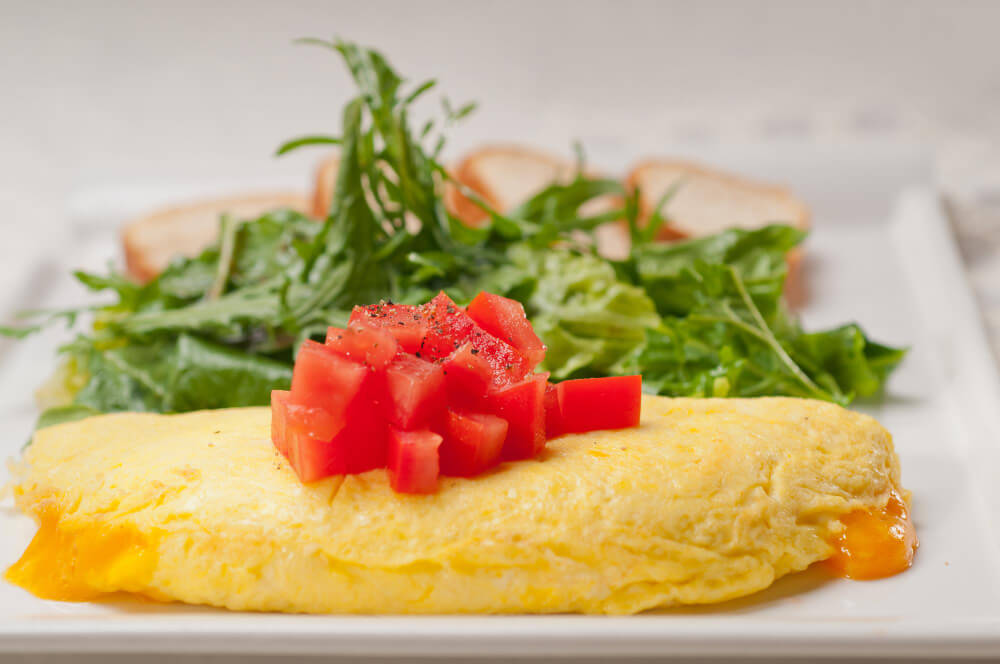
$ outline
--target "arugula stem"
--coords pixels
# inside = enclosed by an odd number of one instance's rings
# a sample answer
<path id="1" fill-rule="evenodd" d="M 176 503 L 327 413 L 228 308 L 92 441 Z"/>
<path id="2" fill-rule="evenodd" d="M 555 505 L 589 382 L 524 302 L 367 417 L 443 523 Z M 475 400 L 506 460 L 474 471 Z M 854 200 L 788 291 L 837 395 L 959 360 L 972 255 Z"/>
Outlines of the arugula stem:
<path id="1" fill-rule="evenodd" d="M 224 292 L 232 270 L 238 224 L 228 214 L 224 214 L 220 221 L 220 247 L 215 278 L 205 295 L 204 299 L 209 301 L 218 299 Z"/>
<path id="2" fill-rule="evenodd" d="M 689 319 L 694 321 L 705 322 L 713 322 L 731 325 L 736 327 L 765 343 L 779 358 L 788 371 L 807 388 L 814 395 L 826 400 L 830 400 L 830 395 L 811 380 L 786 353 L 783 348 L 766 327 L 767 332 L 763 332 L 746 323 L 735 318 L 703 314 L 690 314 Z"/>

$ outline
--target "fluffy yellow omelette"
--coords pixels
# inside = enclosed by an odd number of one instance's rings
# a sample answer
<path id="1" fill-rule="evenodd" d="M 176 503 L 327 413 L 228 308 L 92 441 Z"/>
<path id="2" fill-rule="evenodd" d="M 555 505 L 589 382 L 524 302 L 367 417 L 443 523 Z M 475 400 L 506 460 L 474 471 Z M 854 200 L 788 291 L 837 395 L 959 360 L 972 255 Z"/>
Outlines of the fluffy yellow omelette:
<path id="1" fill-rule="evenodd" d="M 35 539 L 6 577 L 43 597 L 86 600 L 117 591 L 239 610 L 332 613 L 512 613 L 567 612 L 628 614 L 658 607 L 718 602 L 760 591 L 779 577 L 831 556 L 845 514 L 883 508 L 899 485 L 899 466 L 889 433 L 872 418 L 827 403 L 789 398 L 731 399 L 673 399 L 644 396 L 640 428 L 571 435 L 552 440 L 541 459 L 506 464 L 476 479 L 445 478 L 434 496 L 401 495 L 392 491 L 382 470 L 303 485 L 269 440 L 270 413 L 266 408 L 205 411 L 179 415 L 113 414 L 42 429 L 15 471 L 14 490 L 18 506 L 42 524 Z"/>

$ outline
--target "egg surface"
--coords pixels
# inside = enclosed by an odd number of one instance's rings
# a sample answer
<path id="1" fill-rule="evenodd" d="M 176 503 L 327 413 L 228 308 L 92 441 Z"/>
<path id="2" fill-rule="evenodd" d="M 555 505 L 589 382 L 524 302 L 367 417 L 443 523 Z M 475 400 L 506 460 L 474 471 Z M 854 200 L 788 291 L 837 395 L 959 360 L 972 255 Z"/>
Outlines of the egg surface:
<path id="1" fill-rule="evenodd" d="M 889 433 L 872 418 L 827 403 L 789 398 L 729 399 L 674 399 L 646 396 L 639 428 L 569 435 L 551 441 L 540 459 L 506 464 L 475 479 L 443 478 L 437 494 L 422 496 L 393 493 L 384 470 L 302 484 L 269 440 L 270 412 L 265 408 L 204 411 L 178 415 L 112 414 L 41 429 L 14 473 L 17 506 L 40 521 L 39 533 L 6 577 L 40 596 L 56 599 L 90 599 L 116 591 L 238 610 L 332 613 L 526 613 L 567 612 L 628 614 L 658 607 L 719 602 L 760 591 L 779 577 L 831 556 L 844 515 L 883 508 L 899 485 L 899 467 Z"/>

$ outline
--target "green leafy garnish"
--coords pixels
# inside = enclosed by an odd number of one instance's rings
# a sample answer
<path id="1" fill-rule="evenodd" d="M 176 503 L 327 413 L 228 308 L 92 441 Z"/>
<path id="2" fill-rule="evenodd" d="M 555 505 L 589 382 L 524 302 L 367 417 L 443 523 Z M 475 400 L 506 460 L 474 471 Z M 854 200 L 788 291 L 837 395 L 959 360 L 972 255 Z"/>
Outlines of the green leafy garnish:
<path id="1" fill-rule="evenodd" d="M 328 325 L 344 325 L 352 306 L 384 300 L 419 304 L 443 289 L 463 303 L 483 289 L 520 300 L 549 350 L 543 367 L 557 379 L 642 372 L 646 390 L 666 395 L 703 396 L 793 395 L 849 403 L 854 397 L 876 395 L 905 351 L 870 342 L 856 324 L 820 332 L 805 332 L 785 308 L 781 295 L 786 273 L 786 253 L 803 240 L 802 232 L 780 224 L 754 231 L 730 230 L 710 237 L 669 245 L 654 242 L 674 189 L 665 195 L 646 224 L 639 224 L 638 194 L 615 181 L 588 177 L 581 164 L 572 180 L 551 185 L 507 214 L 498 213 L 472 191 L 462 190 L 489 215 L 485 225 L 470 228 L 448 213 L 440 194 L 450 175 L 437 159 L 446 141 L 441 131 L 471 112 L 474 106 L 443 103 L 444 117 L 411 127 L 411 110 L 436 86 L 432 80 L 410 87 L 378 52 L 343 41 L 304 40 L 337 53 L 346 64 L 359 92 L 343 109 L 340 133 L 307 135 L 281 145 L 279 155 L 308 145 L 339 145 L 340 164 L 329 216 L 320 224 L 293 211 L 279 210 L 251 220 L 221 219 L 219 242 L 196 258 L 176 261 L 152 282 L 141 286 L 118 274 L 75 274 L 90 290 L 113 293 L 114 301 L 95 310 L 93 326 L 61 349 L 66 359 L 61 380 L 72 398 L 43 412 L 39 427 L 99 412 L 130 410 L 164 412 L 267 404 L 270 390 L 288 387 L 295 349 L 306 338 L 322 338 Z M 596 253 L 595 228 L 623 220 L 632 244 L 624 260 L 609 260 Z M 0 329 L 0 333 L 21 337 L 50 320 L 74 320 L 75 312 L 57 312 L 24 327 Z M 617 202 L 591 214 L 587 204 L 598 199 Z"/>

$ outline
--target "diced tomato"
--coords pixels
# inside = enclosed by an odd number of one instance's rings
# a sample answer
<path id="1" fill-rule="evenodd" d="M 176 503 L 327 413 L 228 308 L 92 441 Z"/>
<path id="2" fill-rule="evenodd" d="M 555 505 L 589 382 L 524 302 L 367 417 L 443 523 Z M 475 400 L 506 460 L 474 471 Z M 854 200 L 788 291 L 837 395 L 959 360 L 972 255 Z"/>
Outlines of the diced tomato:
<path id="1" fill-rule="evenodd" d="M 481 291 L 468 306 L 467 313 L 482 329 L 507 343 L 522 354 L 527 360 L 532 369 L 544 359 L 546 348 L 534 331 L 521 303 L 515 300 Z"/>
<path id="2" fill-rule="evenodd" d="M 384 396 L 377 393 L 384 384 L 380 377 L 373 375 L 366 382 L 356 399 L 347 408 L 347 423 L 342 430 L 333 440 L 334 446 L 344 448 L 349 451 L 346 457 L 346 473 L 359 473 L 378 468 L 385 468 L 387 455 L 387 425 L 380 405 Z"/>
<path id="3" fill-rule="evenodd" d="M 522 381 L 491 392 L 486 399 L 490 412 L 508 421 L 508 431 L 502 451 L 502 459 L 525 459 L 535 457 L 545 445 L 546 435 L 545 391 L 548 377 L 547 373 L 533 374 Z"/>
<path id="4" fill-rule="evenodd" d="M 433 493 L 437 489 L 439 470 L 439 448 L 442 443 L 442 437 L 428 430 L 402 431 L 390 426 L 388 437 L 388 470 L 392 487 L 396 492 L 422 494 Z"/>
<path id="5" fill-rule="evenodd" d="M 483 398 L 493 383 L 493 372 L 492 368 L 481 352 L 471 342 L 467 342 L 442 364 L 449 403 L 465 408 L 475 409 L 481 405 Z"/>
<path id="6" fill-rule="evenodd" d="M 421 308 L 415 305 L 379 303 L 365 306 L 355 306 L 349 320 L 349 326 L 361 325 L 385 329 L 395 338 L 401 349 L 408 353 L 417 353 L 426 335 L 428 327 Z"/>
<path id="7" fill-rule="evenodd" d="M 429 327 L 428 333 L 418 355 L 430 361 L 442 360 L 450 356 L 467 342 L 471 343 L 487 362 L 493 371 L 493 384 L 499 386 L 506 385 L 520 380 L 531 371 L 532 367 L 527 358 L 507 343 L 486 332 L 460 307 L 453 302 L 445 293 L 441 292 L 422 307 Z"/>
<path id="8" fill-rule="evenodd" d="M 271 390 L 271 439 L 277 450 L 287 457 L 287 446 L 286 442 L 287 434 L 287 404 L 290 397 L 290 392 L 285 390 Z"/>
<path id="9" fill-rule="evenodd" d="M 375 370 L 381 370 L 392 361 L 398 350 L 398 344 L 395 338 L 385 329 L 361 325 L 353 325 L 345 329 L 333 327 L 328 328 L 325 345 L 351 360 Z"/>
<path id="10" fill-rule="evenodd" d="M 630 376 L 568 380 L 557 384 L 557 390 L 562 432 L 573 433 L 607 429 L 618 429 L 638 426 L 640 418 L 642 380 L 640 375 Z"/>
<path id="11" fill-rule="evenodd" d="M 319 440 L 331 440 L 345 427 L 346 421 L 345 415 L 335 415 L 321 408 L 296 404 L 292 399 L 286 404 L 287 412 L 287 424 L 298 429 Z"/>
<path id="12" fill-rule="evenodd" d="M 495 465 L 499 460 L 508 428 L 508 423 L 500 417 L 483 413 L 465 413 L 448 410 L 444 440 L 440 448 L 440 461 L 441 473 L 446 475 L 470 477 L 477 475 Z"/>
<path id="13" fill-rule="evenodd" d="M 303 482 L 312 482 L 332 475 L 361 472 L 385 466 L 385 426 L 377 416 L 365 416 L 364 410 L 369 409 L 372 415 L 377 415 L 373 402 L 366 398 L 358 398 L 347 408 L 347 418 L 337 418 L 321 409 L 293 403 L 288 392 L 272 394 L 272 439 Z"/>
<path id="14" fill-rule="evenodd" d="M 384 377 L 361 364 L 352 361 L 326 346 L 307 340 L 300 349 L 293 372 L 292 385 L 287 403 L 285 453 L 302 480 L 308 482 L 335 474 L 360 472 L 384 466 L 386 454 L 384 420 L 379 407 L 384 400 Z"/>
<path id="15" fill-rule="evenodd" d="M 442 292 L 423 306 L 380 304 L 354 309 L 347 329 L 329 328 L 326 345 L 305 341 L 296 359 L 290 390 L 272 392 L 272 440 L 304 483 L 335 475 L 387 468 L 393 488 L 398 492 L 429 493 L 436 490 L 440 473 L 474 477 L 505 459 L 528 459 L 542 452 L 547 438 L 565 433 L 636 425 L 639 418 L 641 378 L 635 377 L 570 381 L 549 386 L 547 373 L 531 374 L 533 367 L 543 359 L 545 350 L 516 301 L 480 292 L 467 312 Z"/>
<path id="16" fill-rule="evenodd" d="M 287 431 L 288 452 L 286 456 L 291 466 L 303 483 L 313 482 L 332 476 L 348 473 L 347 459 L 349 451 L 342 442 L 321 440 L 311 436 L 292 424 Z"/>
<path id="17" fill-rule="evenodd" d="M 345 413 L 347 405 L 357 396 L 366 377 L 369 373 L 367 368 L 342 356 L 325 346 L 307 339 L 302 345 L 296 358 L 291 385 L 291 401 L 297 404 L 321 408 L 338 417 Z"/>
<path id="18" fill-rule="evenodd" d="M 348 469 L 347 458 L 349 451 L 342 440 L 338 445 L 330 441 L 336 432 L 333 417 L 318 409 L 292 403 L 290 392 L 275 390 L 272 394 L 272 440 L 277 448 L 285 457 L 302 482 L 312 482 L 331 475 L 345 473 Z"/>
<path id="19" fill-rule="evenodd" d="M 557 385 L 551 383 L 547 383 L 544 397 L 546 426 L 546 438 L 549 439 L 559 436 L 563 433 L 557 391 Z"/>
<path id="20" fill-rule="evenodd" d="M 445 375 L 442 366 L 419 359 L 412 355 L 400 353 L 386 369 L 386 387 L 387 391 L 386 416 L 391 424 L 406 430 L 427 427 L 431 421 L 443 415 L 446 406 Z"/>

